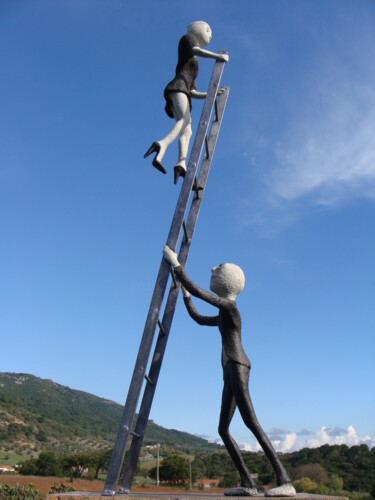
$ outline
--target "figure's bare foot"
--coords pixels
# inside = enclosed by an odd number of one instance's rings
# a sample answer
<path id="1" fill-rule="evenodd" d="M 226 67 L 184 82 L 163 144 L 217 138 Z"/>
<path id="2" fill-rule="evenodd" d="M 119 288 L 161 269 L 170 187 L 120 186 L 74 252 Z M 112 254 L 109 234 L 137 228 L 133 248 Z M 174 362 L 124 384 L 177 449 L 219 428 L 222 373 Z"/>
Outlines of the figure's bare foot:
<path id="1" fill-rule="evenodd" d="M 265 496 L 274 497 L 292 497 L 296 495 L 296 491 L 292 484 L 290 483 L 286 483 L 284 484 L 266 491 L 265 492 Z"/>
<path id="2" fill-rule="evenodd" d="M 229 488 L 224 491 L 224 495 L 227 496 L 247 496 L 245 497 L 257 496 L 258 494 L 257 488 L 237 487 L 233 488 Z"/>

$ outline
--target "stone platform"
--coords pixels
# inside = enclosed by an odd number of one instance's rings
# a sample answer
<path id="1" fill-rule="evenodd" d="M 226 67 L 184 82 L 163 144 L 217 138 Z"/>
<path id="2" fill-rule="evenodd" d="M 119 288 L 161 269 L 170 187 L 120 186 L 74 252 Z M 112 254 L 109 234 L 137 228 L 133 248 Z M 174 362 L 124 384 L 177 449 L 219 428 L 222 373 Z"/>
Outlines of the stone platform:
<path id="1" fill-rule="evenodd" d="M 170 499 L 181 500 L 213 500 L 236 499 L 243 500 L 247 498 L 278 500 L 288 500 L 288 497 L 264 497 L 264 493 L 253 497 L 226 497 L 222 494 L 196 493 L 183 492 L 167 493 L 140 493 L 120 494 L 110 497 L 103 497 L 99 492 L 81 492 L 75 491 L 75 492 L 51 494 L 47 496 L 47 500 L 103 500 L 107 498 L 120 499 L 154 500 Z M 320 495 L 302 493 L 298 493 L 295 497 L 289 497 L 290 499 L 307 500 L 349 500 L 345 497 Z"/>

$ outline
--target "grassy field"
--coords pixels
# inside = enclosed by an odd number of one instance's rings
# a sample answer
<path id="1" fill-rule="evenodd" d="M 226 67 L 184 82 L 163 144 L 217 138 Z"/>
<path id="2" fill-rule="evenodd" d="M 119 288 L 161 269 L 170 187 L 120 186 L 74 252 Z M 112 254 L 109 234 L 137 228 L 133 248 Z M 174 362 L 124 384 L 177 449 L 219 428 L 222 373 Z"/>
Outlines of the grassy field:
<path id="1" fill-rule="evenodd" d="M 27 460 L 29 457 L 17 454 L 13 452 L 9 451 L 10 452 L 1 450 L 0 453 L 0 465 L 13 465 L 21 463 L 23 461 Z"/>

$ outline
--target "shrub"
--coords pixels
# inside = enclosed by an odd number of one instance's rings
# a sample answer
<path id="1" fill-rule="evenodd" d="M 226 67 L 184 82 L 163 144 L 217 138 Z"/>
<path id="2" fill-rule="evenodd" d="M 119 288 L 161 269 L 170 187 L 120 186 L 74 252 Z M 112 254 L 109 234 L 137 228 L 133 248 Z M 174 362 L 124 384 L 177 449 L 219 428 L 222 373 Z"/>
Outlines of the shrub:
<path id="1" fill-rule="evenodd" d="M 34 486 L 30 484 L 25 487 L 22 487 L 17 484 L 15 485 L 10 485 L 0 484 L 0 500 L 38 500 L 41 498 L 38 493 Z"/>
<path id="2" fill-rule="evenodd" d="M 328 475 L 326 471 L 323 466 L 317 463 L 307 464 L 301 465 L 296 468 L 295 475 L 295 479 L 309 478 L 313 481 L 317 483 L 321 483 L 325 485 L 328 483 Z"/>
<path id="3" fill-rule="evenodd" d="M 75 491 L 75 489 L 71 486 L 70 485 L 68 486 L 64 484 L 61 482 L 60 484 L 56 483 L 53 483 L 50 489 L 49 494 L 56 493 L 63 493 Z"/>
<path id="4" fill-rule="evenodd" d="M 318 487 L 318 484 L 314 481 L 307 477 L 303 477 L 303 478 L 295 480 L 293 484 L 297 492 L 310 493 L 315 493 Z"/>
<path id="5" fill-rule="evenodd" d="M 239 484 L 240 480 L 240 478 L 238 472 L 234 470 L 229 470 L 231 471 L 226 472 L 223 477 L 219 484 L 219 487 L 228 488 L 235 487 Z"/>
<path id="6" fill-rule="evenodd" d="M 343 480 L 339 475 L 335 474 L 333 474 L 330 478 L 328 484 L 329 488 L 330 488 L 333 490 L 338 491 L 343 490 L 344 485 L 344 481 Z"/>

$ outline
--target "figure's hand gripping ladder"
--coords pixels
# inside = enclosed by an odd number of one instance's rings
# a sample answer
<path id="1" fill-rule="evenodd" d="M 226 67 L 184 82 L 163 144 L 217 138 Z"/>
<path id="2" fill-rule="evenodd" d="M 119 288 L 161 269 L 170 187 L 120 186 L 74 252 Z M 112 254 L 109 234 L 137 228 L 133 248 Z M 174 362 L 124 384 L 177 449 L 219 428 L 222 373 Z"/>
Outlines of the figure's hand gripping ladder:
<path id="1" fill-rule="evenodd" d="M 110 462 L 102 496 L 114 496 L 121 470 L 129 437 L 133 437 L 119 492 L 126 493 L 130 491 L 146 428 L 166 346 L 181 285 L 176 282 L 172 272 L 172 281 L 161 323 L 159 316 L 170 272 L 170 265 L 162 259 L 153 294 L 134 370 Z M 224 87 L 222 92 L 217 95 L 225 63 L 216 61 L 192 149 L 187 170 L 175 211 L 166 244 L 173 250 L 176 250 L 182 228 L 184 234 L 178 257 L 180 263 L 185 267 L 201 204 L 229 92 L 229 87 Z M 144 378 L 146 383 L 135 429 L 131 430 Z M 146 370 L 157 325 L 160 328 L 148 376 Z M 191 194 L 193 198 L 186 223 L 184 219 Z M 197 182 L 196 174 L 205 145 L 205 157 L 202 161 Z M 215 109 L 214 117 L 211 116 Z"/>

